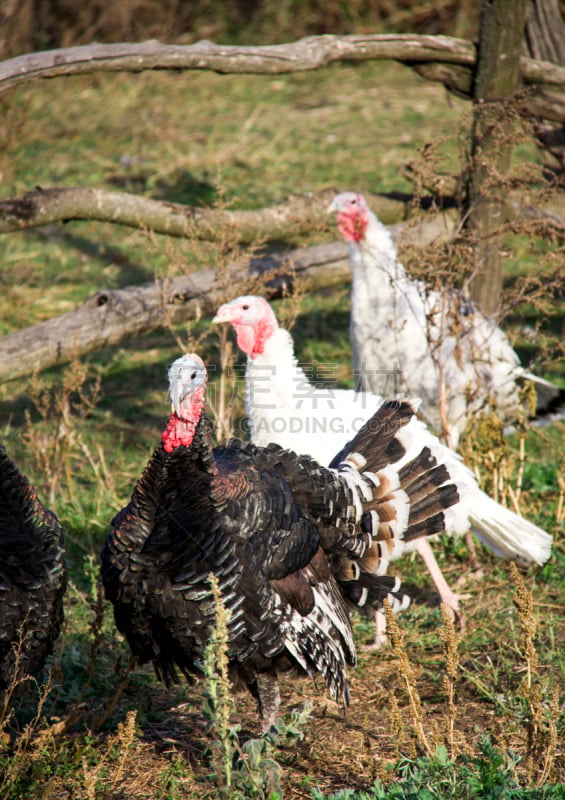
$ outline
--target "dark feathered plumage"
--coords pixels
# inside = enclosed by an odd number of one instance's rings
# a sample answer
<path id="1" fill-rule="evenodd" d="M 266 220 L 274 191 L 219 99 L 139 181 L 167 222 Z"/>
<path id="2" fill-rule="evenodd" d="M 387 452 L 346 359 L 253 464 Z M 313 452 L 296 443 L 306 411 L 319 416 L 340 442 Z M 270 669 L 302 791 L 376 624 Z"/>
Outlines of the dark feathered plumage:
<path id="1" fill-rule="evenodd" d="M 357 438 L 343 457 L 337 473 L 275 445 L 263 448 L 233 440 L 223 447 L 211 448 L 211 424 L 202 411 L 206 379 L 205 367 L 197 356 L 184 356 L 171 367 L 171 396 L 175 411 L 128 504 L 114 519 L 102 555 L 102 576 L 107 598 L 114 604 L 116 622 L 140 663 L 151 661 L 160 679 L 175 682 L 179 671 L 188 677 L 194 670 L 210 635 L 215 611 L 209 579 L 211 571 L 217 577 L 228 616 L 228 644 L 231 672 L 246 683 L 257 700 L 263 731 L 273 722 L 278 705 L 277 672 L 292 667 L 322 674 L 334 697 L 348 698 L 346 666 L 355 663 L 355 650 L 346 603 L 378 605 L 387 594 L 394 606 L 406 602 L 395 579 L 363 572 L 359 565 L 379 534 L 378 477 L 366 472 L 364 464 L 370 464 L 370 437 L 364 437 L 365 454 L 356 452 Z M 410 416 L 403 404 L 396 415 L 387 408 L 389 441 Z M 457 501 L 457 491 L 443 501 L 446 507 Z M 392 489 L 385 502 L 394 508 Z"/>
<path id="2" fill-rule="evenodd" d="M 66 586 L 66 571 L 62 530 L 55 514 L 42 505 L 29 481 L 10 459 L 4 447 L 0 446 L 0 691 L 6 690 L 14 680 L 39 671 L 52 650 L 63 620 L 63 598 Z"/>

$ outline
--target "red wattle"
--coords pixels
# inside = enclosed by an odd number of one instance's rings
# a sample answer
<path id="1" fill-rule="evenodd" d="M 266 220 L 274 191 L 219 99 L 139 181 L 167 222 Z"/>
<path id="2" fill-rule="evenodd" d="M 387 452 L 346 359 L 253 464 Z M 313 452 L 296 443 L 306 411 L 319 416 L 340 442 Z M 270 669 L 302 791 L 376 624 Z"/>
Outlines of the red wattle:
<path id="1" fill-rule="evenodd" d="M 192 420 L 183 420 L 173 413 L 168 420 L 166 427 L 162 434 L 162 440 L 164 451 L 170 453 L 177 447 L 182 445 L 189 446 L 192 444 L 196 426 Z"/>
<path id="2" fill-rule="evenodd" d="M 255 333 L 252 327 L 248 325 L 240 325 L 236 326 L 238 347 L 245 353 L 249 355 L 252 353 L 255 343 Z"/>
<path id="3" fill-rule="evenodd" d="M 343 214 L 337 214 L 338 225 L 338 229 L 346 241 L 350 241 L 359 242 L 364 236 L 368 223 L 362 216 L 356 213 L 354 216 Z"/>

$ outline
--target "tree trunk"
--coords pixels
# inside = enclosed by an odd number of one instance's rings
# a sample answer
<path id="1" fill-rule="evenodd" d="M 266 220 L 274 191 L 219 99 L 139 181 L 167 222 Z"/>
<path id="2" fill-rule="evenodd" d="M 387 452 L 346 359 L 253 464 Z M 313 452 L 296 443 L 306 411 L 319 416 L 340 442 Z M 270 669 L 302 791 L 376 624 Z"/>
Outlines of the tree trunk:
<path id="1" fill-rule="evenodd" d="M 526 50 L 532 58 L 562 66 L 565 65 L 565 23 L 557 0 L 528 0 L 526 12 Z M 562 121 L 557 124 L 548 123 L 547 118 L 534 121 L 534 134 L 541 153 L 542 163 L 555 173 L 563 175 L 565 171 L 565 125 Z M 565 91 L 559 91 L 557 86 L 549 90 L 540 87 L 539 92 L 544 101 L 552 101 L 557 97 L 560 103 L 565 100 Z"/>
<path id="2" fill-rule="evenodd" d="M 559 65 L 565 65 L 565 22 L 557 0 L 528 0 L 526 12 L 526 34 L 527 50 L 530 56 L 534 59 L 550 62 Z"/>
<path id="3" fill-rule="evenodd" d="M 475 275 L 471 283 L 471 296 L 486 313 L 494 313 L 499 303 L 502 286 L 502 263 L 500 249 L 502 230 L 506 212 L 504 182 L 512 151 L 512 137 L 510 127 L 512 97 L 520 83 L 520 53 L 524 36 L 526 0 L 483 0 L 480 27 L 480 36 L 474 92 L 475 108 L 472 136 L 472 163 L 469 191 L 469 215 L 467 228 L 472 240 L 474 251 Z"/>

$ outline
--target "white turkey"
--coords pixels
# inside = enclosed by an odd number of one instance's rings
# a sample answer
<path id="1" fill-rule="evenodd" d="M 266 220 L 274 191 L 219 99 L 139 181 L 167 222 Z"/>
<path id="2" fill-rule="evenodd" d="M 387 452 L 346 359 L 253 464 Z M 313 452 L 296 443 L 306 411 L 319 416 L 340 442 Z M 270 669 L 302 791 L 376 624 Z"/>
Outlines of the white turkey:
<path id="1" fill-rule="evenodd" d="M 203 409 L 208 372 L 198 355 L 184 355 L 168 369 L 173 410 L 161 439 L 134 489 L 130 503 L 114 517 L 102 554 L 102 577 L 106 596 L 114 606 L 115 621 L 139 663 L 152 662 L 158 677 L 168 683 L 196 672 L 213 625 L 215 609 L 208 575 L 216 575 L 228 615 L 228 654 L 232 679 L 247 686 L 255 698 L 263 733 L 275 721 L 279 700 L 277 673 L 291 668 L 322 675 L 333 696 L 348 701 L 347 666 L 355 663 L 355 648 L 346 603 L 379 605 L 385 595 L 396 610 L 407 603 L 396 579 L 383 575 L 390 555 L 403 540 L 443 530 L 459 503 L 459 493 L 444 466 L 437 463 L 429 449 L 415 446 L 407 434 L 414 412 L 409 402 L 386 404 L 341 454 L 338 470 L 328 470 L 307 456 L 298 456 L 272 443 L 266 449 L 234 439 L 224 446 L 213 447 L 211 424 Z"/>
<path id="2" fill-rule="evenodd" d="M 295 357 L 292 337 L 288 331 L 280 327 L 272 309 L 267 301 L 258 296 L 241 296 L 220 307 L 213 321 L 217 323 L 231 323 L 236 333 L 238 346 L 247 356 L 245 399 L 252 441 L 263 446 L 272 441 L 297 452 L 311 455 L 322 463 L 329 464 L 332 456 L 383 403 L 383 399 L 368 392 L 330 388 L 318 388 L 311 383 Z M 479 488 L 473 475 L 454 451 L 440 443 L 423 422 L 413 417 L 405 428 L 416 446 L 429 448 L 439 463 L 445 463 L 453 479 L 464 491 L 466 502 L 458 504 L 447 532 L 461 535 L 471 526 L 478 538 L 496 555 L 505 558 L 516 558 L 542 564 L 549 558 L 552 538 L 549 534 L 495 501 Z M 427 539 L 417 539 L 397 547 L 393 557 L 397 558 L 408 549 L 417 549 L 428 567 L 442 600 L 453 616 L 459 613 L 459 600 L 464 598 L 454 593 L 447 584 L 436 562 Z M 383 643 L 382 619 L 377 618 L 376 645 Z"/>
<path id="3" fill-rule="evenodd" d="M 4 447 L 0 445 L 0 694 L 12 689 L 28 675 L 34 675 L 42 669 L 58 635 L 63 621 L 63 602 L 66 585 L 66 569 L 62 529 L 55 514 L 43 506 L 30 482 L 9 457 Z"/>
<path id="4" fill-rule="evenodd" d="M 422 398 L 422 413 L 454 448 L 470 417 L 491 404 L 503 420 L 514 421 L 521 406 L 519 390 L 527 380 L 533 382 L 537 398 L 537 415 L 565 403 L 565 391 L 524 369 L 504 333 L 494 321 L 485 315 L 461 291 L 439 292 L 428 289 L 422 281 L 412 279 L 399 261 L 390 233 L 369 208 L 363 196 L 356 192 L 343 192 L 334 198 L 328 209 L 336 213 L 338 228 L 349 247 L 352 276 L 350 333 L 354 369 L 362 390 L 375 391 L 375 379 L 385 370 L 397 369 L 399 390 Z"/>

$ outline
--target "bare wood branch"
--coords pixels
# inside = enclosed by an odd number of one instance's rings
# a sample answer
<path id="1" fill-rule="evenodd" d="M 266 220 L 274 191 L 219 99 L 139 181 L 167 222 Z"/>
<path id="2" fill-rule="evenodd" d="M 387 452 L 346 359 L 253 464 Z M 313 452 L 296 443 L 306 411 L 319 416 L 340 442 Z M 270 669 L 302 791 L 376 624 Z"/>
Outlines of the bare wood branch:
<path id="1" fill-rule="evenodd" d="M 31 190 L 22 197 L 0 201 L 0 233 L 8 233 L 61 221 L 78 220 L 90 220 L 105 221 L 178 237 L 196 238 L 211 241 L 216 239 L 219 231 L 227 227 L 237 230 L 239 242 L 246 243 L 260 240 L 270 240 L 312 230 L 326 214 L 326 209 L 336 191 L 330 190 L 292 197 L 283 204 L 259 210 L 227 210 L 189 206 L 160 201 L 133 194 L 86 187 L 56 188 Z M 375 210 L 388 221 L 401 219 L 404 211 L 404 203 L 375 196 Z"/>
<path id="2" fill-rule="evenodd" d="M 325 35 L 307 37 L 288 44 L 251 47 L 220 45 L 205 40 L 188 46 L 162 44 L 154 40 L 141 43 L 93 44 L 27 54 L 0 62 L 0 92 L 37 78 L 52 78 L 103 71 L 138 72 L 148 70 L 208 70 L 224 74 L 278 74 L 316 69 L 335 62 L 378 60 L 396 60 L 411 66 L 429 62 L 475 67 L 476 51 L 472 42 L 454 37 L 404 34 L 369 34 L 344 36 Z M 565 68 L 524 57 L 520 61 L 522 77 L 526 84 L 550 85 L 561 87 L 565 84 Z"/>
<path id="3" fill-rule="evenodd" d="M 562 89 L 565 81 L 565 67 L 557 65 L 551 62 L 542 60 L 536 60 L 522 56 L 520 59 L 520 66 L 522 78 L 526 84 L 537 84 L 550 87 L 553 86 Z"/>
<path id="4" fill-rule="evenodd" d="M 460 65 L 454 65 L 443 62 L 427 62 L 429 63 L 416 64 L 412 65 L 415 72 L 427 80 L 442 83 L 446 88 L 467 99 L 471 97 L 473 78 L 473 69 Z"/>
<path id="5" fill-rule="evenodd" d="M 527 108 L 532 115 L 536 117 L 565 125 L 565 93 L 552 93 L 545 91 L 541 93 L 528 98 L 526 104 Z"/>
<path id="6" fill-rule="evenodd" d="M 565 83 L 558 84 L 554 81 L 556 71 L 564 70 L 546 62 L 532 62 L 530 86 L 526 86 L 525 92 L 519 92 L 516 98 L 518 103 L 533 116 L 558 122 L 565 123 L 565 92 L 556 90 L 558 86 L 562 89 Z M 415 72 L 427 80 L 441 83 L 450 91 L 465 99 L 470 99 L 473 85 L 473 69 L 460 65 L 453 65 L 443 62 L 430 62 L 411 65 Z M 560 80 L 565 80 L 565 73 L 560 75 Z M 536 75 L 540 77 L 539 81 L 532 80 Z M 544 86 L 543 91 L 539 90 L 538 86 Z"/>
<path id="7" fill-rule="evenodd" d="M 3 91 L 35 78 L 48 78 L 89 73 L 96 71 L 121 71 L 136 72 L 153 69 L 185 69 L 208 70 L 220 73 L 277 74 L 316 69 L 334 62 L 385 59 L 416 62 L 433 60 L 472 65 L 475 59 L 475 47 L 470 41 L 445 36 L 387 35 L 313 36 L 304 38 L 292 43 L 266 46 L 237 46 L 219 45 L 206 40 L 187 46 L 163 44 L 153 40 L 141 43 L 96 44 L 51 50 L 23 55 L 0 63 L 0 90 Z"/>
<path id="8" fill-rule="evenodd" d="M 331 189 L 292 197 L 279 205 L 256 210 L 230 210 L 188 206 L 150 199 L 139 195 L 86 187 L 35 189 L 18 198 L 0 201 L 0 234 L 13 232 L 54 223 L 75 220 L 103 221 L 172 236 L 214 241 L 227 226 L 237 233 L 237 240 L 242 244 L 282 239 L 311 231 L 328 219 L 326 209 L 337 190 Z M 406 201 L 372 194 L 367 196 L 371 207 L 383 221 L 390 224 L 406 218 Z M 431 194 L 447 199 L 456 195 L 460 190 L 456 178 L 443 175 L 435 184 L 427 187 Z M 539 214 L 564 215 L 560 194 L 548 201 L 547 207 L 539 209 Z M 519 193 L 512 193 L 512 199 L 517 209 L 524 202 Z M 412 178 L 409 167 L 402 172 L 407 179 Z"/>
<path id="9" fill-rule="evenodd" d="M 34 326 L 0 337 L 0 380 L 9 381 L 97 351 L 103 347 L 115 345 L 126 339 L 144 335 L 167 324 L 176 324 L 213 314 L 216 308 L 215 270 L 202 270 L 189 275 L 118 290 L 100 290 L 75 310 Z M 348 250 L 345 243 L 335 242 L 292 251 L 287 254 L 255 259 L 249 265 L 249 275 L 263 274 L 277 269 L 280 274 L 265 287 L 266 296 L 277 297 L 291 290 L 295 280 L 299 278 L 302 291 L 311 292 L 349 282 Z M 402 222 L 390 228 L 401 250 L 406 246 L 424 248 L 433 242 L 444 242 L 452 236 L 458 220 L 456 210 L 415 221 Z M 511 204 L 516 215 L 543 220 L 565 235 L 565 208 L 561 209 L 561 215 L 515 203 Z"/>
<path id="10" fill-rule="evenodd" d="M 218 304 L 214 270 L 205 270 L 165 281 L 117 290 L 101 290 L 73 311 L 0 338 L 0 379 L 6 382 L 96 351 L 104 347 L 151 332 L 168 323 L 175 324 L 213 314 Z M 347 245 L 341 241 L 293 251 L 287 254 L 252 260 L 249 269 L 250 275 L 280 269 L 280 274 L 266 286 L 266 293 L 271 297 L 279 296 L 290 289 L 298 276 L 302 289 L 308 292 L 343 284 L 350 279 Z M 393 235 L 414 246 L 423 247 L 431 241 L 445 240 L 453 231 L 456 215 L 453 211 L 414 223 L 403 223 L 393 227 Z"/>

